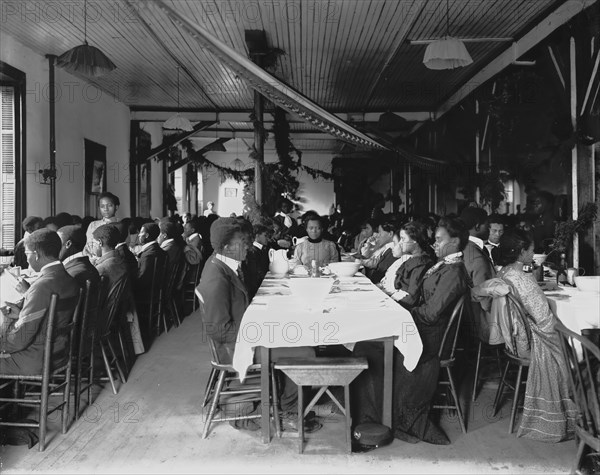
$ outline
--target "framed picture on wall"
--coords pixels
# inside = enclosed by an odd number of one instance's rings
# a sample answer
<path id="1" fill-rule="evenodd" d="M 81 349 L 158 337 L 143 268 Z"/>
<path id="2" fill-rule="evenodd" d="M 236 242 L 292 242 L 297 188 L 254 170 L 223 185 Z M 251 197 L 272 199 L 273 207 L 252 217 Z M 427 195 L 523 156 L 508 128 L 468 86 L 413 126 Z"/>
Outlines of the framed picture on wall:
<path id="1" fill-rule="evenodd" d="M 84 138 L 84 153 L 85 175 L 85 191 L 84 195 L 85 201 L 85 206 L 84 213 L 87 215 L 96 216 L 97 212 L 97 199 L 99 195 L 107 190 L 107 174 L 106 147 L 90 140 Z"/>
<path id="2" fill-rule="evenodd" d="M 227 186 L 224 190 L 224 196 L 227 197 L 237 197 L 237 192 L 238 192 L 237 188 L 227 188 Z"/>

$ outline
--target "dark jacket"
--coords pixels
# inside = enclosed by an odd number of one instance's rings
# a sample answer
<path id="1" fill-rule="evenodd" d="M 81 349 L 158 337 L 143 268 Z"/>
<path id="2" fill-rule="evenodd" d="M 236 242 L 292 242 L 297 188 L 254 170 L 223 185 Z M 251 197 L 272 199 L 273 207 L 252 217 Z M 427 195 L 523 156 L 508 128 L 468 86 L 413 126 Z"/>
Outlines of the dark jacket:
<path id="1" fill-rule="evenodd" d="M 80 286 L 65 270 L 63 264 L 57 264 L 43 270 L 40 276 L 31 286 L 25 294 L 22 308 L 18 319 L 13 321 L 0 335 L 0 351 L 11 355 L 7 358 L 0 358 L 0 373 L 9 374 L 39 374 L 42 370 L 45 335 L 51 294 L 55 293 L 59 294 L 59 299 L 55 324 L 57 328 L 63 327 L 71 322 L 80 290 Z M 64 364 L 67 356 L 67 340 L 64 336 L 55 340 L 54 347 L 54 366 Z"/>
<path id="2" fill-rule="evenodd" d="M 138 258 L 138 266 L 137 275 L 134 284 L 134 293 L 137 299 L 144 300 L 148 300 L 151 289 L 153 268 L 152 265 L 153 258 L 157 258 L 157 267 L 159 279 L 155 292 L 160 288 L 160 284 L 164 278 L 167 255 L 156 242 L 154 242 L 144 250 L 139 253 Z"/>
<path id="3" fill-rule="evenodd" d="M 412 309 L 411 313 L 414 319 L 423 343 L 423 351 L 420 361 L 422 363 L 437 356 L 445 329 L 456 303 L 461 296 L 465 295 L 469 287 L 467 272 L 462 262 L 451 264 L 445 264 L 424 277 L 419 305 Z"/>
<path id="4" fill-rule="evenodd" d="M 119 245 L 114 249 L 121 257 L 125 263 L 129 273 L 130 278 L 132 279 L 136 277 L 138 266 L 138 262 L 136 258 L 129 248 L 125 242 L 123 245 Z"/>
<path id="5" fill-rule="evenodd" d="M 242 317 L 249 303 L 249 298 L 245 285 L 234 271 L 213 254 L 205 266 L 197 290 L 201 295 L 201 313 L 206 334 L 214 341 L 221 363 L 231 363 L 236 340 Z"/>
<path id="6" fill-rule="evenodd" d="M 97 269 L 92 264 L 87 256 L 81 256 L 63 264 L 66 271 L 71 276 L 77 281 L 81 288 L 85 288 L 87 279 L 89 280 L 96 289 L 100 280 L 100 275 Z"/>

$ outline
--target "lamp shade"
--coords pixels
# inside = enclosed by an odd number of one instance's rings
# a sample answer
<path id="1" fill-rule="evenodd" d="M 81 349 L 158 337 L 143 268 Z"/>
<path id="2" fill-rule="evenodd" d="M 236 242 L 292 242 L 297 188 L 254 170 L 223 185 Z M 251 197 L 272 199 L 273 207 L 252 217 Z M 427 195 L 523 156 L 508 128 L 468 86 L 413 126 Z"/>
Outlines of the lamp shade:
<path id="1" fill-rule="evenodd" d="M 169 130 L 179 130 L 189 132 L 193 130 L 193 127 L 189 120 L 183 117 L 179 115 L 181 114 L 177 113 L 171 117 L 163 123 L 162 128 Z"/>
<path id="2" fill-rule="evenodd" d="M 67 70 L 88 76 L 97 77 L 112 71 L 116 69 L 116 65 L 99 49 L 86 43 L 69 50 L 57 58 L 57 66 L 61 67 Z"/>
<path id="3" fill-rule="evenodd" d="M 423 62 L 426 67 L 433 70 L 452 69 L 469 65 L 473 62 L 468 52 L 464 43 L 458 39 L 450 37 L 445 38 L 431 43 L 427 46 L 424 56 Z"/>

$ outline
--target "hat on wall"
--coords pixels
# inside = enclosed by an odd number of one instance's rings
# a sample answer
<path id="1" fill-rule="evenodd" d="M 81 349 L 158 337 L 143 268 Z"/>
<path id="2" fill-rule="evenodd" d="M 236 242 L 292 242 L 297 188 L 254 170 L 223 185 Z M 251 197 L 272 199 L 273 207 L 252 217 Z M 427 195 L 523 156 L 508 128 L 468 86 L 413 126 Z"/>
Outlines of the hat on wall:
<path id="1" fill-rule="evenodd" d="M 367 452 L 389 444 L 393 441 L 393 436 L 390 428 L 384 425 L 375 423 L 364 423 L 356 426 L 352 435 L 352 452 Z"/>

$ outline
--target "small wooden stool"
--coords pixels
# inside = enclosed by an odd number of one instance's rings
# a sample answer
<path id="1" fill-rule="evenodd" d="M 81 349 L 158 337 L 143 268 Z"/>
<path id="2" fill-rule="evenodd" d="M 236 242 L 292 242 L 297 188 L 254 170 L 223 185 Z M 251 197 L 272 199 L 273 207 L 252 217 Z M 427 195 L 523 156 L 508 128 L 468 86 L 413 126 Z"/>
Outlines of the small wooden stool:
<path id="1" fill-rule="evenodd" d="M 342 357 L 316 357 L 314 358 L 285 358 L 278 361 L 274 368 L 282 371 L 293 381 L 298 385 L 298 419 L 299 453 L 303 453 L 304 435 L 304 418 L 318 401 L 325 391 L 346 417 L 346 439 L 348 453 L 351 453 L 351 426 L 350 403 L 349 385 L 362 371 L 368 368 L 368 364 L 366 358 Z M 303 393 L 302 388 L 306 386 L 320 386 L 320 389 L 304 410 L 303 408 Z M 341 404 L 329 390 L 328 386 L 344 386 L 345 406 Z"/>

